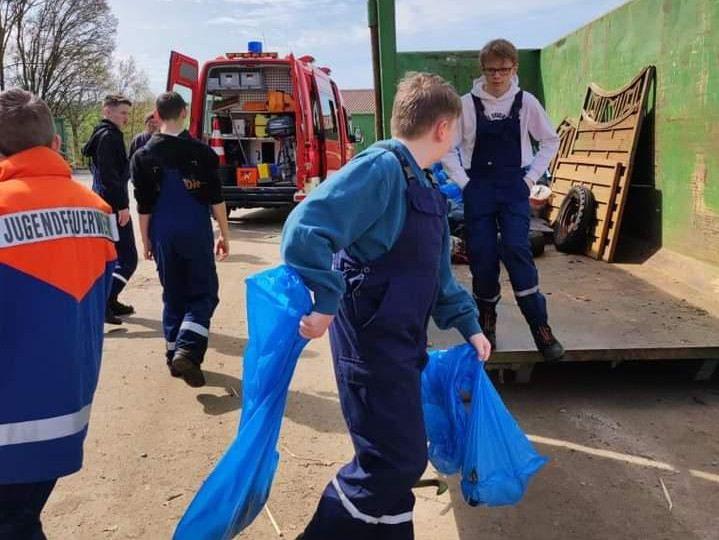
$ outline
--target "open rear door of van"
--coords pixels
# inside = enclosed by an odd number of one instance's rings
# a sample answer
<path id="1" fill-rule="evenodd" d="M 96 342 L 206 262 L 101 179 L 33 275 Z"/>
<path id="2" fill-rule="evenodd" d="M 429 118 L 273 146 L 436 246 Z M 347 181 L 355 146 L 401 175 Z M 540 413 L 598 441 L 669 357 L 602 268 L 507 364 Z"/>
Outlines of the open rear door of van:
<path id="1" fill-rule="evenodd" d="M 198 82 L 199 64 L 197 60 L 173 51 L 171 53 L 168 74 L 167 87 L 167 91 L 174 91 L 179 93 L 189 105 L 190 113 L 185 127 L 196 137 L 200 135 L 199 130 L 199 124 L 201 112 L 201 107 Z"/>

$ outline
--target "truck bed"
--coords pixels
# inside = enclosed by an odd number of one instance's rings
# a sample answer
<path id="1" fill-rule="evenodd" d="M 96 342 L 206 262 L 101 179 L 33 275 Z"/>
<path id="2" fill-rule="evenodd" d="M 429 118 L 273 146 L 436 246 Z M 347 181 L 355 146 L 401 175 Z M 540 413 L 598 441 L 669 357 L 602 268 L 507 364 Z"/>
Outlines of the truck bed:
<path id="1" fill-rule="evenodd" d="M 649 271 L 640 265 L 629 266 L 609 264 L 582 256 L 563 254 L 548 246 L 545 254 L 536 260 L 540 275 L 540 286 L 547 299 L 551 327 L 566 349 L 565 362 L 588 361 L 669 360 L 705 360 L 700 378 L 710 377 L 719 360 L 719 310 L 705 309 L 707 302 L 715 302 L 717 281 L 706 284 L 703 295 L 700 289 L 679 286 L 680 280 L 668 277 L 665 273 Z M 508 367 L 525 371 L 521 378 L 528 378 L 532 364 L 543 360 L 536 350 L 527 326 L 515 302 L 506 271 L 502 268 L 502 299 L 498 307 L 498 347 L 491 360 L 495 367 Z M 442 332 L 432 325 L 429 338 L 433 348 L 446 348 L 461 341 L 456 332 Z M 471 291 L 471 277 L 468 266 L 455 266 L 455 275 Z M 677 262 L 675 271 L 692 272 Z"/>

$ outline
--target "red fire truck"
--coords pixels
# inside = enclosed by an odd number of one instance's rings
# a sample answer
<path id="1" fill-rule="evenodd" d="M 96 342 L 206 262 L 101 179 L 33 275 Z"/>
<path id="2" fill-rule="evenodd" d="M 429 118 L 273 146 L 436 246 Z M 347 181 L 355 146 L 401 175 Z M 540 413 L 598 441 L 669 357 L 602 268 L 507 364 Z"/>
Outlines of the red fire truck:
<path id="1" fill-rule="evenodd" d="M 228 208 L 273 207 L 291 205 L 304 199 L 313 188 L 344 165 L 354 154 L 354 138 L 350 119 L 337 86 L 331 78 L 329 69 L 316 67 L 312 56 L 278 58 L 278 53 L 258 52 L 228 53 L 204 64 L 200 72 L 198 61 L 176 52 L 171 53 L 167 89 L 179 92 L 192 107 L 187 127 L 192 135 L 209 143 L 220 154 L 223 191 Z"/>

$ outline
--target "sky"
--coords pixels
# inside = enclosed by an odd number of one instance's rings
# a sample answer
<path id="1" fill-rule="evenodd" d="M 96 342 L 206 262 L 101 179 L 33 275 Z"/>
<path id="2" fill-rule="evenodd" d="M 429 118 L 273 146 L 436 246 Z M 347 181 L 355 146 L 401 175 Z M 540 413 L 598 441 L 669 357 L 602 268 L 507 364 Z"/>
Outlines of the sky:
<path id="1" fill-rule="evenodd" d="M 116 56 L 123 59 L 132 55 L 148 75 L 153 92 L 162 92 L 166 83 L 169 52 L 175 50 L 204 62 L 226 53 L 247 51 L 247 41 L 264 41 L 264 50 L 315 56 L 318 65 L 331 67 L 334 78 L 342 89 L 372 88 L 372 73 L 366 0 L 108 0 L 119 23 Z M 520 48 L 541 48 L 554 42 L 580 27 L 624 4 L 626 0 L 461 0 L 396 0 L 398 51 L 477 50 L 488 40 L 499 37 L 511 40 Z"/>

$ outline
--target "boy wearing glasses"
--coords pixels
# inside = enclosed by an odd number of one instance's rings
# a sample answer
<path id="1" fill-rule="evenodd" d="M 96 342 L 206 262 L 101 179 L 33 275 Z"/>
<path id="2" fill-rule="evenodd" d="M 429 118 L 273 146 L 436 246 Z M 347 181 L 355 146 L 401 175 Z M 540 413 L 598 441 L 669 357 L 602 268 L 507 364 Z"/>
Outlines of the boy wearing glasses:
<path id="1" fill-rule="evenodd" d="M 511 42 L 499 38 L 488 43 L 480 52 L 480 63 L 484 75 L 474 82 L 473 90 L 462 98 L 463 113 L 459 120 L 455 137 L 456 147 L 442 161 L 450 176 L 463 190 L 468 251 L 473 282 L 473 292 L 479 308 L 480 324 L 493 349 L 496 345 L 496 305 L 500 299 L 499 266 L 500 256 L 509 274 L 516 300 L 530 327 L 535 343 L 546 361 L 558 361 L 564 354 L 564 349 L 554 336 L 548 322 L 546 302 L 539 289 L 537 269 L 534 264 L 529 241 L 530 210 L 528 197 L 531 187 L 544 173 L 559 147 L 559 140 L 545 111 L 537 99 L 517 85 L 518 51 Z M 533 152 L 531 138 L 539 143 L 538 153 Z M 502 237 L 497 241 L 498 231 Z"/>

